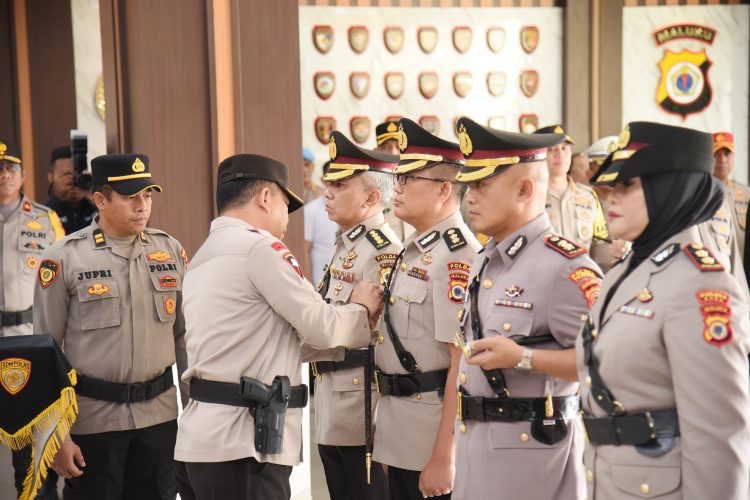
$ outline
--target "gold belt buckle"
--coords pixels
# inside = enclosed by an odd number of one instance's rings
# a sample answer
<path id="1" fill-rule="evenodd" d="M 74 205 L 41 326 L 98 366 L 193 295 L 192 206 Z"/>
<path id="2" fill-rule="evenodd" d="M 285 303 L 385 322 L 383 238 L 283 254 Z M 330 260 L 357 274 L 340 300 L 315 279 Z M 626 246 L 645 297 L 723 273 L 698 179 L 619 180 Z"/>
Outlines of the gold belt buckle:
<path id="1" fill-rule="evenodd" d="M 379 372 L 376 370 L 374 370 L 374 380 L 377 393 L 380 394 L 380 390 L 379 386 L 378 375 Z"/>
<path id="2" fill-rule="evenodd" d="M 545 403 L 545 417 L 549 419 L 553 417 L 554 415 L 554 407 L 552 399 L 552 395 L 551 394 L 547 396 Z"/>
<path id="3" fill-rule="evenodd" d="M 320 380 L 321 376 L 321 375 L 318 371 L 316 362 L 312 362 L 310 363 L 313 375 L 317 378 L 316 379 Z"/>

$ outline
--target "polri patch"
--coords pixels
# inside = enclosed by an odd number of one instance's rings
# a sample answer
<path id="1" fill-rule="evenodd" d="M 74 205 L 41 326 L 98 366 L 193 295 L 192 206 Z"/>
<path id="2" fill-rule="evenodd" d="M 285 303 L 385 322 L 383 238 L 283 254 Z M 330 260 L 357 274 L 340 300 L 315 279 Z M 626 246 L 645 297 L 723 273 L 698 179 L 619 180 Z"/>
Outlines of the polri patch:
<path id="1" fill-rule="evenodd" d="M 448 246 L 450 251 L 455 251 L 467 245 L 468 243 L 459 228 L 450 228 L 443 234 L 443 238 Z"/>
<path id="2" fill-rule="evenodd" d="M 693 263 L 703 272 L 715 272 L 725 270 L 724 266 L 720 264 L 712 253 L 701 243 L 692 243 L 685 245 L 684 250 L 690 258 Z"/>
<path id="3" fill-rule="evenodd" d="M 463 304 L 466 300 L 468 286 L 469 276 L 462 272 L 451 272 L 449 275 L 449 289 L 448 298 L 454 303 L 459 304 Z"/>
<path id="4" fill-rule="evenodd" d="M 555 234 L 547 234 L 544 238 L 545 245 L 568 258 L 573 258 L 579 255 L 586 253 L 586 249 L 567 239 Z"/>
<path id="5" fill-rule="evenodd" d="M 367 240 L 378 250 L 379 250 L 391 244 L 390 240 L 378 229 L 372 229 L 367 232 Z"/>
<path id="6" fill-rule="evenodd" d="M 56 261 L 49 259 L 45 259 L 40 263 L 38 274 L 40 285 L 43 289 L 52 285 L 57 279 L 61 270 L 61 265 Z"/>
<path id="7" fill-rule="evenodd" d="M 731 309 L 729 305 L 730 295 L 719 290 L 701 290 L 696 293 L 696 297 L 700 305 L 700 310 L 704 320 L 704 340 L 713 345 L 719 347 L 730 343 L 733 339 L 733 331 L 731 325 Z"/>
<path id="8" fill-rule="evenodd" d="M 582 292 L 590 310 L 600 295 L 600 279 L 597 273 L 591 269 L 582 267 L 575 270 L 567 277 L 577 285 Z"/>
<path id="9" fill-rule="evenodd" d="M 32 362 L 26 359 L 13 357 L 0 360 L 0 384 L 7 392 L 13 396 L 22 391 L 29 381 L 32 366 Z"/>

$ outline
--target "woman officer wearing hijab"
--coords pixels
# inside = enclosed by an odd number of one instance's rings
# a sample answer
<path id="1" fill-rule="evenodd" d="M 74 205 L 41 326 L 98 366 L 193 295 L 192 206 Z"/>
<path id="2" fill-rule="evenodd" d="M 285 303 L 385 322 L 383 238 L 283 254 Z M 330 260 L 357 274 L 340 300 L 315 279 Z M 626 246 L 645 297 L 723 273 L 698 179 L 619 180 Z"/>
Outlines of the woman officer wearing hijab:
<path id="1" fill-rule="evenodd" d="M 688 129 L 646 122 L 633 122 L 621 132 L 617 150 L 611 153 L 592 180 L 593 184 L 613 186 L 609 207 L 610 233 L 616 238 L 633 241 L 632 250 L 605 277 L 599 298 L 585 323 L 576 347 L 584 421 L 589 441 L 584 455 L 589 499 L 657 498 L 662 499 L 747 499 L 750 479 L 750 397 L 748 393 L 748 308 L 738 283 L 701 244 L 695 225 L 710 218 L 721 204 L 724 193 L 719 181 L 712 177 L 712 135 Z"/>

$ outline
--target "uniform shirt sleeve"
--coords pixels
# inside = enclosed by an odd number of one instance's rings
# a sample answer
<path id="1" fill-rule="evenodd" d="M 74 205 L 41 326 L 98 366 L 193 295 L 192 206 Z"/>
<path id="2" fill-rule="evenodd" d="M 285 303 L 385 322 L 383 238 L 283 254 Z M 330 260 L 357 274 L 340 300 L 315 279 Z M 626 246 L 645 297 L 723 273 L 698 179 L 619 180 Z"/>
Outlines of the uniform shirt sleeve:
<path id="1" fill-rule="evenodd" d="M 750 429 L 746 423 L 750 412 L 750 397 L 748 393 L 748 310 L 735 283 L 724 273 L 700 273 L 700 288 L 717 290 L 731 295 L 728 327 L 733 331 L 731 340 L 722 344 L 706 340 L 712 338 L 707 332 L 707 321 L 701 310 L 701 305 L 695 293 L 681 293 L 669 301 L 670 305 L 663 320 L 665 325 L 663 336 L 672 377 L 681 437 L 682 479 L 686 499 L 702 499 L 715 498 L 717 490 L 722 492 L 722 498 L 747 498 L 750 466 Z M 685 288 L 696 290 L 695 283 Z"/>
<path id="2" fill-rule="evenodd" d="M 66 281 L 65 268 L 66 263 L 60 250 L 53 248 L 44 252 L 38 269 L 34 293 L 33 315 L 34 321 L 33 333 L 38 334 L 51 334 L 60 348 L 64 349 L 64 340 L 70 304 L 70 295 Z M 40 277 L 42 270 L 52 266 L 57 266 L 57 271 L 54 277 L 43 286 Z"/>
<path id="3" fill-rule="evenodd" d="M 548 324 L 551 333 L 563 348 L 573 348 L 577 337 L 582 327 L 582 319 L 589 311 L 591 307 L 598 298 L 602 274 L 598 266 L 589 257 L 579 257 L 572 260 L 566 261 L 559 267 L 549 291 L 550 295 L 547 301 L 549 305 Z"/>
<path id="4" fill-rule="evenodd" d="M 297 333 L 301 341 L 314 349 L 325 349 L 341 346 L 356 348 L 368 346 L 370 333 L 367 314 L 362 306 L 354 304 L 335 306 L 327 304 L 304 277 L 302 271 L 293 255 L 281 242 L 265 238 L 256 243 L 251 249 L 246 260 L 246 270 L 247 276 L 256 289 L 276 313 L 290 323 Z"/>
<path id="5" fill-rule="evenodd" d="M 181 401 L 183 408 L 188 404 L 188 395 L 189 387 L 187 383 L 183 381 L 183 374 L 187 367 L 187 360 L 186 341 L 185 336 L 186 330 L 184 314 L 182 308 L 182 290 L 177 290 L 176 295 L 176 299 L 175 320 L 173 326 L 173 332 L 175 347 L 175 356 L 178 374 L 180 382 L 180 389 Z M 182 276 L 184 276 L 187 258 L 178 259 L 182 264 Z M 179 254 L 186 257 L 186 251 L 178 244 Z"/>
<path id="6" fill-rule="evenodd" d="M 442 268 L 437 268 L 432 274 L 432 285 L 434 316 L 434 338 L 438 341 L 453 344 L 458 326 L 458 312 L 464 308 L 468 292 L 468 282 L 473 256 L 466 252 L 456 252 L 456 254 L 450 254 L 446 263 L 442 263 Z M 459 271 L 464 268 L 466 272 Z"/>
<path id="7" fill-rule="evenodd" d="M 304 206 L 304 240 L 314 242 L 314 228 L 315 224 L 313 212 L 308 206 Z"/>

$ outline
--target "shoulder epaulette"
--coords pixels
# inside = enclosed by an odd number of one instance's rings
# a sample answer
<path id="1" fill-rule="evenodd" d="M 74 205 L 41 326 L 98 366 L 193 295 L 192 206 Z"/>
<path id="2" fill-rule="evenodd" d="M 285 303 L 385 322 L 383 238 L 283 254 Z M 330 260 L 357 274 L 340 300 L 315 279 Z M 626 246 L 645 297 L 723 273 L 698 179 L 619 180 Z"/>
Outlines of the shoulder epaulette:
<path id="1" fill-rule="evenodd" d="M 683 248 L 685 252 L 690 258 L 693 263 L 703 272 L 711 272 L 722 271 L 725 269 L 723 265 L 719 263 L 713 254 L 701 243 L 691 243 L 684 246 Z"/>
<path id="2" fill-rule="evenodd" d="M 383 232 L 378 229 L 372 229 L 367 232 L 366 239 L 378 250 L 379 250 L 391 244 L 391 241 L 387 238 Z"/>
<path id="3" fill-rule="evenodd" d="M 586 253 L 586 249 L 567 239 L 555 234 L 547 234 L 544 238 L 544 242 L 546 246 L 554 250 L 568 258 L 573 258 L 579 255 Z"/>
<path id="4" fill-rule="evenodd" d="M 450 251 L 455 251 L 467 245 L 468 243 L 459 228 L 451 228 L 446 231 L 443 235 L 443 239 L 444 239 Z"/>
<path id="5" fill-rule="evenodd" d="M 95 229 L 92 234 L 96 248 L 98 248 L 106 246 L 106 239 L 102 230 L 100 229 Z"/>

